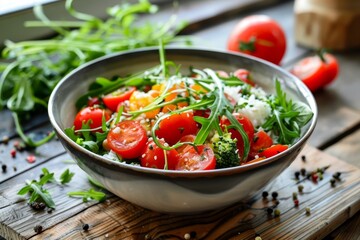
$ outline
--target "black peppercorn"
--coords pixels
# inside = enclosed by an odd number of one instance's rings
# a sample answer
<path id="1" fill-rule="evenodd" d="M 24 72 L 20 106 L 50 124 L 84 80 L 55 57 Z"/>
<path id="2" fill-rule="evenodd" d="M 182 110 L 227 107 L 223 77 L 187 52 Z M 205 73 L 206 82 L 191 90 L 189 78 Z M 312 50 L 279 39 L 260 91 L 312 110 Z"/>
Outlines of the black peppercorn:
<path id="1" fill-rule="evenodd" d="M 86 231 L 89 229 L 89 224 L 83 224 L 82 228 L 85 232 Z"/>
<path id="2" fill-rule="evenodd" d="M 43 229 L 44 228 L 40 225 L 36 225 L 34 228 L 34 231 L 37 233 L 41 233 Z"/>
<path id="3" fill-rule="evenodd" d="M 31 204 L 30 202 L 30 207 L 35 210 L 41 210 L 45 209 L 46 205 L 42 202 L 32 202 Z"/>
<path id="4" fill-rule="evenodd" d="M 273 209 L 271 208 L 267 208 L 267 212 L 269 215 L 273 213 Z"/>
<path id="5" fill-rule="evenodd" d="M 2 167 L 2 172 L 4 172 L 4 174 L 7 170 L 7 165 L 3 164 Z"/>
<path id="6" fill-rule="evenodd" d="M 272 192 L 272 197 L 275 201 L 277 199 L 278 195 L 278 193 L 276 192 Z"/>
<path id="7" fill-rule="evenodd" d="M 296 171 L 295 174 L 295 179 L 297 179 L 298 180 L 300 176 L 300 172 L 298 171 Z"/>
<path id="8" fill-rule="evenodd" d="M 331 186 L 334 187 L 336 182 L 336 181 L 333 177 L 330 181 Z"/>
<path id="9" fill-rule="evenodd" d="M 264 198 L 267 198 L 269 194 L 267 191 L 264 191 L 262 194 L 263 199 Z"/>
<path id="10" fill-rule="evenodd" d="M 306 162 L 306 156 L 304 155 L 302 155 L 301 158 L 303 162 Z"/>
<path id="11" fill-rule="evenodd" d="M 340 180 L 341 172 L 337 172 L 333 174 L 333 178 L 337 180 Z"/>
<path id="12" fill-rule="evenodd" d="M 300 171 L 301 175 L 304 176 L 306 175 L 306 171 L 305 168 L 301 168 Z"/>

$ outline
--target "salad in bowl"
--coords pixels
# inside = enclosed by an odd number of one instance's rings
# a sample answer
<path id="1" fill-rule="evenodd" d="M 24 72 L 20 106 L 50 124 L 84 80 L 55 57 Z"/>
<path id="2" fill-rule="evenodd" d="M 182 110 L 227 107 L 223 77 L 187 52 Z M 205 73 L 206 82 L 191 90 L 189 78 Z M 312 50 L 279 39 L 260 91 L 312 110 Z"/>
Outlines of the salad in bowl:
<path id="1" fill-rule="evenodd" d="M 134 204 L 156 211 L 171 213 L 190 213 L 220 208 L 251 197 L 289 166 L 304 146 L 314 129 L 317 117 L 316 103 L 311 93 L 301 81 L 276 65 L 251 57 L 240 54 L 204 49 L 185 48 L 147 48 L 103 57 L 88 63 L 72 72 L 59 82 L 49 99 L 49 114 L 50 120 L 63 146 L 85 172 L 114 194 Z"/>

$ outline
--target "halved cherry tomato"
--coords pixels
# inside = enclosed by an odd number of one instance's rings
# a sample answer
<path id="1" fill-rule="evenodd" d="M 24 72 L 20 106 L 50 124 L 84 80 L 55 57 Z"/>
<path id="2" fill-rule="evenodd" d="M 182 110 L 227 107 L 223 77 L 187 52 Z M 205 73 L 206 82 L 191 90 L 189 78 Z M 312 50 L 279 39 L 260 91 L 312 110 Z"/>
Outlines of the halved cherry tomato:
<path id="1" fill-rule="evenodd" d="M 153 140 L 150 140 L 146 145 L 145 150 L 141 156 L 140 160 L 141 166 L 151 168 L 164 169 L 165 163 L 165 157 L 164 150 L 155 144 Z M 176 165 L 178 161 L 178 155 L 177 150 L 173 149 L 169 151 L 165 151 L 166 153 L 166 157 L 169 171 L 170 170 L 174 170 Z M 160 140 L 161 144 L 162 144 L 166 143 L 164 141 Z"/>
<path id="2" fill-rule="evenodd" d="M 288 147 L 287 145 L 277 144 L 275 145 L 270 146 L 272 147 L 267 148 L 263 151 L 259 153 L 260 158 L 261 157 L 264 157 L 269 158 L 278 154 L 288 149 Z"/>
<path id="3" fill-rule="evenodd" d="M 273 145 L 273 141 L 271 137 L 265 132 L 264 131 L 260 131 L 254 134 L 253 142 L 252 140 L 249 156 L 249 159 L 254 159 L 256 155 L 258 155 L 262 150 L 270 147 Z"/>
<path id="4" fill-rule="evenodd" d="M 208 145 L 204 144 L 205 145 L 200 145 L 196 147 L 196 149 L 192 146 L 188 145 L 180 154 L 179 152 L 179 159 L 177 164 L 175 168 L 177 170 L 196 171 L 199 170 L 208 170 L 215 169 L 216 163 L 216 161 L 214 153 L 212 149 Z"/>
<path id="5" fill-rule="evenodd" d="M 255 15 L 246 17 L 239 21 L 239 22 L 232 31 L 229 37 L 227 45 L 228 50 L 240 52 L 258 57 L 269 61 L 276 64 L 280 63 L 285 53 L 286 47 L 286 38 L 283 30 L 279 24 L 275 21 L 269 17 L 264 15 Z"/>
<path id="6" fill-rule="evenodd" d="M 242 126 L 248 137 L 249 143 L 250 145 L 253 140 L 254 134 L 254 129 L 253 125 L 249 119 L 245 116 L 241 114 L 237 113 L 232 114 Z M 234 129 L 230 129 L 227 131 L 231 133 L 231 138 L 236 139 L 237 139 L 237 147 L 239 151 L 239 154 L 242 158 L 244 151 L 244 142 L 240 132 Z M 226 126 L 232 125 L 229 120 L 225 117 L 223 117 L 220 122 L 220 123 L 223 128 Z"/>
<path id="7" fill-rule="evenodd" d="M 238 78 L 242 81 L 246 83 L 252 85 L 250 86 L 255 86 L 255 83 L 251 80 L 250 73 L 248 70 L 244 69 L 237 69 L 233 74 L 234 76 Z"/>
<path id="8" fill-rule="evenodd" d="M 104 114 L 104 116 L 106 121 L 110 119 L 110 114 L 105 110 L 100 108 L 92 107 L 85 107 L 77 113 L 77 114 L 74 121 L 75 130 L 78 130 L 82 128 L 82 123 L 87 123 L 90 119 L 90 128 L 92 129 L 97 128 L 102 126 L 102 119 Z M 92 132 L 102 132 L 102 129 L 97 129 L 99 130 L 95 130 Z"/>
<path id="9" fill-rule="evenodd" d="M 141 91 L 134 91 L 130 97 L 129 102 L 130 106 L 129 104 L 130 111 L 134 111 L 139 110 L 147 106 L 155 100 L 155 98 L 159 96 L 159 91 L 155 90 L 151 90 L 147 92 L 146 93 Z M 145 114 L 147 118 L 155 118 L 156 115 L 160 112 L 160 108 L 156 108 L 156 109 L 146 112 Z"/>
<path id="10" fill-rule="evenodd" d="M 135 158 L 140 157 L 146 145 L 148 139 L 146 134 L 146 130 L 138 122 L 130 120 L 126 120 L 121 122 L 120 122 L 113 128 L 109 132 L 107 136 L 107 141 L 108 145 L 111 149 L 122 157 L 126 159 L 131 159 Z"/>
<path id="11" fill-rule="evenodd" d="M 290 72 L 302 80 L 309 89 L 314 92 L 315 91 L 322 88 L 327 85 L 334 81 L 339 71 L 339 67 L 338 63 L 336 59 L 332 54 L 327 53 L 323 55 L 324 62 L 319 55 L 307 57 L 301 60 L 294 65 Z"/>
<path id="12" fill-rule="evenodd" d="M 136 89 L 136 87 L 122 87 L 115 91 L 106 95 L 102 98 L 105 105 L 108 108 L 112 111 L 117 111 L 118 106 L 120 103 L 130 99 L 130 97 L 132 94 Z"/>
<path id="13" fill-rule="evenodd" d="M 193 118 L 193 114 L 192 111 L 187 111 L 189 112 L 185 112 L 171 115 L 160 122 L 159 127 L 155 132 L 158 137 L 160 138 L 164 138 L 165 141 L 171 145 L 173 145 L 177 143 L 181 138 L 182 137 L 189 134 L 196 134 L 198 130 L 197 125 Z"/>
<path id="14" fill-rule="evenodd" d="M 196 136 L 191 134 L 187 135 L 186 135 L 182 137 L 181 138 L 179 142 L 192 142 L 192 144 L 195 140 Z M 184 145 L 183 145 L 177 148 L 176 150 L 180 153 L 182 153 L 184 149 L 188 146 L 190 146 L 186 144 Z"/>

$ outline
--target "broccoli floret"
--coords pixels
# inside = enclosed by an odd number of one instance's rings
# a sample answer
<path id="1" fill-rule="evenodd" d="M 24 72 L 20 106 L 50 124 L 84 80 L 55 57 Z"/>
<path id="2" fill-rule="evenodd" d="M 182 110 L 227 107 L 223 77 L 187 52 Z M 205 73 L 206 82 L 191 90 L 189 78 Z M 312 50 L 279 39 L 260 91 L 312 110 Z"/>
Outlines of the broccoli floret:
<path id="1" fill-rule="evenodd" d="M 237 139 L 232 139 L 231 137 L 231 133 L 226 132 L 221 136 L 217 134 L 216 133 L 212 139 L 212 145 L 213 149 L 216 159 L 216 168 L 226 168 L 230 167 L 239 166 L 240 164 L 240 159 L 237 148 Z"/>

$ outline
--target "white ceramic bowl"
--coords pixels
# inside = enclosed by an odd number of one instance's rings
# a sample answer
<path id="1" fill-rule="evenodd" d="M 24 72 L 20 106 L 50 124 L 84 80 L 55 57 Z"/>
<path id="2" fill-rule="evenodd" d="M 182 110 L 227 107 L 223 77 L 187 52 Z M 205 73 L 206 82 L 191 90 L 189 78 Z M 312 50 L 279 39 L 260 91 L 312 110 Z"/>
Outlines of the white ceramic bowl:
<path id="1" fill-rule="evenodd" d="M 159 55 L 157 49 L 152 48 L 126 52 L 100 58 L 89 63 L 73 71 L 62 80 L 53 91 L 49 101 L 49 112 L 50 120 L 62 144 L 83 170 L 102 184 L 110 191 L 120 197 L 132 203 L 155 211 L 173 213 L 186 213 L 204 211 L 224 207 L 252 196 L 289 166 L 301 150 L 314 129 L 317 117 L 316 103 L 311 93 L 302 82 L 279 67 L 270 63 L 244 55 L 225 52 L 186 48 L 167 48 L 166 53 L 167 59 L 182 65 L 186 70 L 190 65 L 199 68 L 209 68 L 230 72 L 240 68 L 245 68 L 251 71 L 258 84 L 269 91 L 273 91 L 273 80 L 276 76 L 281 82 L 288 96 L 305 103 L 310 107 L 314 114 L 312 120 L 304 127 L 301 138 L 287 150 L 266 160 L 242 166 L 230 168 L 196 172 L 169 171 L 135 166 L 112 161 L 91 152 L 81 147 L 74 142 L 64 133 L 63 129 L 72 126 L 73 120 L 76 113 L 75 102 L 77 98 L 86 92 L 90 84 L 95 81 L 96 76 L 109 77 L 137 72 L 159 64 Z"/>

